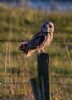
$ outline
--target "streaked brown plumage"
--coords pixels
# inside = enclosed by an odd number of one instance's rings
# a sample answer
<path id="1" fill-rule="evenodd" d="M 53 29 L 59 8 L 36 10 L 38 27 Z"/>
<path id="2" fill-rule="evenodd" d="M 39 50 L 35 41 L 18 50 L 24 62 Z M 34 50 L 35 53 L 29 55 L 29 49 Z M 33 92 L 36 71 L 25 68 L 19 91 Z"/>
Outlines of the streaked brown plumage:
<path id="1" fill-rule="evenodd" d="M 38 53 L 46 52 L 44 50 L 45 47 L 50 45 L 50 44 L 53 39 L 54 26 L 52 22 L 47 22 L 45 23 L 41 26 L 41 31 L 32 37 L 32 39 L 28 41 L 22 42 L 19 47 L 19 50 L 23 51 L 23 52 L 26 56 L 30 56 L 35 52 L 33 51 L 38 51 Z"/>

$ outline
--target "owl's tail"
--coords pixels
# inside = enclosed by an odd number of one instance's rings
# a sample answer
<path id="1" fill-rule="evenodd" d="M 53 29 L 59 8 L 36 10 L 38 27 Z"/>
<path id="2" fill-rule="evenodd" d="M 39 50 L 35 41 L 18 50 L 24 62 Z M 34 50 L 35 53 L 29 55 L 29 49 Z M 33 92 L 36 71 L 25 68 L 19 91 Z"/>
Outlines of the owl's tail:
<path id="1" fill-rule="evenodd" d="M 19 50 L 21 50 L 25 55 L 27 57 L 31 56 L 34 52 L 34 50 L 28 50 L 27 46 L 28 48 L 28 43 L 27 45 L 28 41 L 24 41 L 26 42 L 22 42 L 19 46 Z"/>
<path id="2" fill-rule="evenodd" d="M 26 42 L 22 42 L 19 46 L 19 50 L 20 50 L 25 54 L 29 53 L 28 52 L 27 47 L 27 42 L 29 41 L 24 41 Z"/>

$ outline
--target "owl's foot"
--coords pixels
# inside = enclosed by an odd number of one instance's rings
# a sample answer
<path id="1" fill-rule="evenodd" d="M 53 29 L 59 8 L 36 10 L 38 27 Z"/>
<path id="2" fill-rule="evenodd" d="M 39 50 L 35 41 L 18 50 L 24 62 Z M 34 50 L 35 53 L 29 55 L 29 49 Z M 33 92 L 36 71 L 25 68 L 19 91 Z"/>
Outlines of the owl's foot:
<path id="1" fill-rule="evenodd" d="M 34 52 L 34 50 L 30 50 L 32 51 L 28 51 L 28 53 L 25 53 L 25 56 L 28 57 L 32 56 L 32 55 Z"/>
<path id="2" fill-rule="evenodd" d="M 45 53 L 45 52 L 43 48 L 39 48 L 37 49 L 38 53 Z"/>

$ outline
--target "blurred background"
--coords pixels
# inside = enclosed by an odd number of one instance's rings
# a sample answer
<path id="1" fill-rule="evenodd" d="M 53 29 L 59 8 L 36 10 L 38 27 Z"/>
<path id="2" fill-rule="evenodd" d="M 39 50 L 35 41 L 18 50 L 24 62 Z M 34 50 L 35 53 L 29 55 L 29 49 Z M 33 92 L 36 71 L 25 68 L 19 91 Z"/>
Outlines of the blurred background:
<path id="1" fill-rule="evenodd" d="M 54 23 L 55 27 L 54 38 L 52 43 L 50 47 L 45 48 L 45 50 L 50 56 L 49 76 L 50 78 L 50 96 L 51 100 L 72 100 L 72 54 L 72 0 L 0 0 L 0 100 L 5 100 L 9 98 L 9 100 L 18 100 L 17 98 L 21 99 L 22 100 L 34 100 L 34 99 L 30 82 L 31 77 L 32 78 L 37 77 L 37 53 L 33 54 L 31 57 L 27 58 L 23 55 L 23 53 L 18 50 L 18 47 L 21 42 L 27 40 L 31 39 L 31 37 L 35 34 L 40 31 L 41 26 L 44 21 L 51 21 Z"/>

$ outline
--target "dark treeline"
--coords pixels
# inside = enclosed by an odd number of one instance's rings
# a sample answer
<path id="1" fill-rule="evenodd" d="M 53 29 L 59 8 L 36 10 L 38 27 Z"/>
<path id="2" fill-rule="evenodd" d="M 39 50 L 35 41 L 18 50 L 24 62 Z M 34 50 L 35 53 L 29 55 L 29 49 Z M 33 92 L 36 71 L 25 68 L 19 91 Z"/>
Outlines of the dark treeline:
<path id="1" fill-rule="evenodd" d="M 18 3 L 23 1 L 27 1 L 38 2 L 38 1 L 41 2 L 48 2 L 52 1 L 55 2 L 53 1 L 58 2 L 62 2 L 60 1 L 65 2 L 72 2 L 72 0 L 0 0 L 0 2 L 18 2 Z"/>
<path id="2" fill-rule="evenodd" d="M 0 0 L 0 2 L 18 2 L 22 0 L 20 0 Z"/>
<path id="3" fill-rule="evenodd" d="M 37 2 L 36 1 L 46 2 L 50 1 L 61 2 L 61 1 L 64 2 L 72 2 L 72 0 L 29 0 L 31 1 L 35 2 L 33 1 Z"/>

